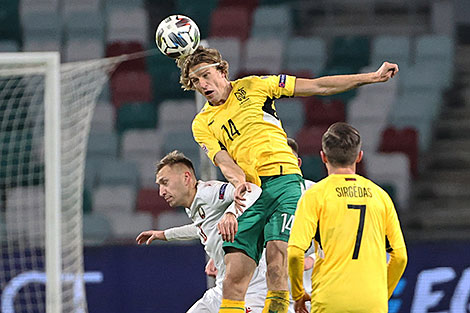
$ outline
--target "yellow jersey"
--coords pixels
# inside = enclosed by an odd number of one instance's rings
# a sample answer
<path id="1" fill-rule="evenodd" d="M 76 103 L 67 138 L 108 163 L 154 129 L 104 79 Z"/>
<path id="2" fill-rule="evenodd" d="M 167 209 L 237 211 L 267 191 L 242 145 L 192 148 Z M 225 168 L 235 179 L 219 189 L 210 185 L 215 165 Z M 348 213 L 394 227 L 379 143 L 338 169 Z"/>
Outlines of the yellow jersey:
<path id="1" fill-rule="evenodd" d="M 289 264 L 289 274 L 292 285 L 292 297 L 297 300 L 303 295 L 302 279 L 303 253 L 310 247 L 313 238 L 316 249 L 316 260 L 312 275 L 312 312 L 368 312 L 379 313 L 388 311 L 388 295 L 387 278 L 387 262 L 386 250 L 406 248 L 395 208 L 387 193 L 368 179 L 355 174 L 333 174 L 322 180 L 306 191 L 299 201 L 288 244 Z"/>
<path id="2" fill-rule="evenodd" d="M 194 119 L 192 125 L 193 137 L 213 162 L 216 154 L 223 149 L 227 151 L 232 158 L 245 173 L 247 181 L 260 185 L 259 176 L 272 176 L 286 174 L 301 174 L 298 162 L 287 142 L 287 136 L 277 115 L 274 104 L 274 100 L 283 96 L 293 96 L 296 77 L 283 75 L 260 76 L 250 76 L 231 82 L 232 89 L 225 103 L 218 106 L 212 106 L 208 101 Z"/>

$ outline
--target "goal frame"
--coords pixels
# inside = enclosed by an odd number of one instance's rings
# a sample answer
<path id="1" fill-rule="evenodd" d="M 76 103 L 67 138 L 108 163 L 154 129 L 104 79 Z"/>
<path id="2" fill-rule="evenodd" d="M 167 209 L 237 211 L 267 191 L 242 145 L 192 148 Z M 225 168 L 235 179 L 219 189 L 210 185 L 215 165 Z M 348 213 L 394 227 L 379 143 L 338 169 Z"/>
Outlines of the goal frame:
<path id="1" fill-rule="evenodd" d="M 62 313 L 62 284 L 61 279 L 62 273 L 61 246 L 62 242 L 61 237 L 61 137 L 60 107 L 61 103 L 60 74 L 60 56 L 59 52 L 31 52 L 29 53 L 0 53 L 0 65 L 15 64 L 23 65 L 27 64 L 31 65 L 44 67 L 45 82 L 44 91 L 44 136 L 45 158 L 45 257 L 46 287 L 46 313 Z"/>

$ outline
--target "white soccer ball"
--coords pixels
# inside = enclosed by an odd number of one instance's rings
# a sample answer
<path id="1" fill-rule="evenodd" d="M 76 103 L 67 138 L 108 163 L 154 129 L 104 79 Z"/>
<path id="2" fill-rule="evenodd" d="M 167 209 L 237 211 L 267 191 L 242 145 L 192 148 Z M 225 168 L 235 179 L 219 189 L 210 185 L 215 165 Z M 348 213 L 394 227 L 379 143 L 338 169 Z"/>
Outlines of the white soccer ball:
<path id="1" fill-rule="evenodd" d="M 164 19 L 157 28 L 155 38 L 157 47 L 163 54 L 172 58 L 177 58 L 191 54 L 196 50 L 200 42 L 200 33 L 198 27 L 194 21 L 183 15 L 173 15 Z"/>

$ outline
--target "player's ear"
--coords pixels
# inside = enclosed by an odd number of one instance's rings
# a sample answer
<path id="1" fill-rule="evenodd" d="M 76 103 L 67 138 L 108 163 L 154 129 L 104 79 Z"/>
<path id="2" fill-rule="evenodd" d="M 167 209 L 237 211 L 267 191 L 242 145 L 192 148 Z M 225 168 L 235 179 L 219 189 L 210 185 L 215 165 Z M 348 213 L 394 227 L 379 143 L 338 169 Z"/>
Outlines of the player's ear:
<path id="1" fill-rule="evenodd" d="M 321 159 L 324 164 L 327 164 L 328 162 L 327 158 L 323 151 L 320 151 L 320 153 Z"/>
<path id="2" fill-rule="evenodd" d="M 355 163 L 357 163 L 361 162 L 361 161 L 363 157 L 363 151 L 361 150 L 358 155 L 356 160 Z"/>
<path id="3" fill-rule="evenodd" d="M 298 159 L 298 166 L 301 167 L 302 163 L 302 159 L 300 157 L 296 158 Z"/>

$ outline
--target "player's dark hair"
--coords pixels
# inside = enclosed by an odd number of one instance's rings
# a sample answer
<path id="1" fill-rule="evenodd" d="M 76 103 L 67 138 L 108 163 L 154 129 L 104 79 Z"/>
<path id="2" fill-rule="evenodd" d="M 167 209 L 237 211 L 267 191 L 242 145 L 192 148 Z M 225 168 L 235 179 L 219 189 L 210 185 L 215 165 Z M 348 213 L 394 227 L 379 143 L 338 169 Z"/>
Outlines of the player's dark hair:
<path id="1" fill-rule="evenodd" d="M 161 169 L 166 166 L 172 166 L 178 164 L 182 164 L 189 168 L 192 172 L 195 177 L 195 170 L 191 160 L 187 157 L 181 152 L 175 150 L 171 152 L 170 152 L 157 163 L 156 166 L 155 174 L 158 174 Z"/>
<path id="2" fill-rule="evenodd" d="M 361 148 L 361 138 L 357 129 L 346 123 L 342 122 L 338 122 L 331 125 L 323 135 L 322 140 L 322 150 L 329 162 L 336 167 L 349 166 L 355 163 L 356 160 Z"/>
<path id="3" fill-rule="evenodd" d="M 206 63 L 210 64 L 221 63 L 215 68 L 225 74 L 227 78 L 229 74 L 228 69 L 229 69 L 229 65 L 227 61 L 222 59 L 222 57 L 219 51 L 215 49 L 211 48 L 206 48 L 200 45 L 193 53 L 185 57 L 181 57 L 176 61 L 179 68 L 181 69 L 180 82 L 184 90 L 193 90 L 195 89 L 192 83 L 189 78 L 190 69 L 195 66 L 202 63 Z"/>
<path id="4" fill-rule="evenodd" d="M 287 143 L 289 146 L 298 157 L 299 151 L 299 147 L 297 142 L 293 139 L 288 137 L 287 139 Z"/>

